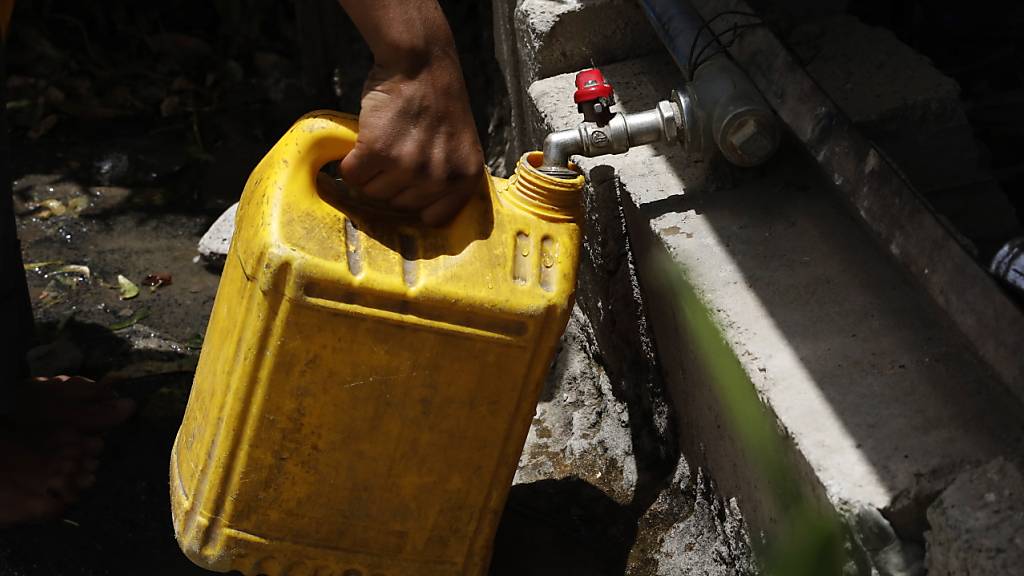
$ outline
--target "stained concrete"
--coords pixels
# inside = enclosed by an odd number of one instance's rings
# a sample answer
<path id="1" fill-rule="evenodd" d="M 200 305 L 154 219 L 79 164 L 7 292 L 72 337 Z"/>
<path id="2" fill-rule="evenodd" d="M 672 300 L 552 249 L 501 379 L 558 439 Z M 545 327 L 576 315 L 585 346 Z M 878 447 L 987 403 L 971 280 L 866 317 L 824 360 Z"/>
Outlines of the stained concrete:
<path id="1" fill-rule="evenodd" d="M 620 156 L 577 160 L 588 176 L 612 166 L 627 193 L 623 197 L 631 241 L 665 379 L 679 422 L 679 443 L 697 466 L 706 466 L 725 497 L 734 497 L 754 530 L 772 538 L 786 511 L 770 496 L 779 488 L 764 485 L 719 401 L 716 385 L 702 368 L 710 360 L 693 355 L 692 338 L 674 318 L 685 313 L 659 265 L 666 255 L 683 271 L 746 373 L 748 383 L 778 426 L 786 457 L 803 494 L 845 518 L 858 544 L 857 569 L 912 574 L 920 564 L 924 507 L 936 495 L 920 486 L 924 478 L 947 478 L 968 464 L 989 460 L 1020 446 L 1020 405 L 997 385 L 957 331 L 889 259 L 816 176 L 812 164 L 794 150 L 763 170 L 736 174 L 734 181 L 709 186 L 705 168 L 689 164 L 678 147 L 660 145 L 638 148 Z M 602 68 L 628 110 L 648 107 L 671 90 L 675 76 L 666 57 L 649 57 Z M 571 73 L 538 81 L 529 88 L 530 99 L 540 130 L 564 129 L 579 121 L 574 109 L 564 103 L 573 89 Z M 897 547 L 874 545 L 872 525 L 855 522 L 863 510 L 877 511 L 898 537 Z"/>
<path id="2" fill-rule="evenodd" d="M 1018 465 L 1001 457 L 982 466 L 961 473 L 928 510 L 930 529 L 928 537 L 928 569 L 931 576 L 996 576 L 1018 573 L 1024 565 L 1024 478 Z"/>
<path id="3" fill-rule="evenodd" d="M 987 152 L 977 142 L 960 97 L 960 85 L 936 68 L 931 61 L 905 44 L 890 31 L 865 24 L 853 16 L 841 15 L 811 20 L 792 30 L 788 38 L 789 44 L 806 66 L 807 71 L 838 106 L 890 161 L 896 165 L 914 188 L 923 194 L 968 239 L 979 245 L 970 247 L 987 259 L 998 244 L 1019 233 L 1020 224 L 1008 199 L 991 174 Z"/>

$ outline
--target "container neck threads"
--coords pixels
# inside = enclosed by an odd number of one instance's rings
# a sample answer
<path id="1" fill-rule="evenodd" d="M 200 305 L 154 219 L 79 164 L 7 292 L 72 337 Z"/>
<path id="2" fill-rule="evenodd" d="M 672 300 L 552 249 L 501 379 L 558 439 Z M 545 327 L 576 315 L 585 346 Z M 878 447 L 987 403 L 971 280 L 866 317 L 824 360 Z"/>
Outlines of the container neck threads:
<path id="1" fill-rule="evenodd" d="M 583 176 L 578 174 L 571 178 L 559 178 L 541 172 L 538 168 L 542 165 L 543 154 L 537 150 L 523 155 L 517 164 L 516 170 L 509 180 L 505 198 L 516 206 L 545 220 L 557 222 L 569 222 L 575 220 L 579 214 L 581 196 L 584 180 Z"/>

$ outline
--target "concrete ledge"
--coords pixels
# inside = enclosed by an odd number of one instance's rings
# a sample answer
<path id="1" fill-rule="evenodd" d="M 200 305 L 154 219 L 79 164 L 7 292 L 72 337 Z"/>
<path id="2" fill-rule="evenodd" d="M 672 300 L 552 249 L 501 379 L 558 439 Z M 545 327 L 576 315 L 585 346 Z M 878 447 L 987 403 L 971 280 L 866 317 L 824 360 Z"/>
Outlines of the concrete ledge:
<path id="1" fill-rule="evenodd" d="M 957 330 L 848 213 L 807 160 L 797 153 L 779 159 L 762 173 L 711 193 L 696 190 L 705 170 L 687 163 L 680 149 L 666 146 L 641 147 L 614 158 L 579 159 L 586 174 L 608 165 L 617 172 L 631 242 L 666 384 L 676 411 L 680 444 L 691 461 L 708 469 L 725 497 L 736 497 L 749 524 L 766 538 L 773 539 L 784 511 L 752 466 L 750 455 L 724 417 L 716 386 L 703 368 L 710 360 L 694 354 L 689 335 L 675 318 L 695 311 L 680 309 L 678 296 L 662 276 L 659 262 L 667 256 L 681 268 L 745 372 L 749 386 L 775 421 L 800 492 L 843 517 L 858 544 L 857 563 L 862 572 L 872 566 L 883 574 L 917 573 L 923 560 L 925 510 L 961 469 L 1019 450 L 1022 407 L 993 379 Z M 647 108 L 667 93 L 679 78 L 666 58 L 653 57 L 602 67 L 628 109 Z M 539 131 L 565 129 L 578 121 L 571 100 L 573 75 L 563 74 L 530 85 L 529 113 Z"/>

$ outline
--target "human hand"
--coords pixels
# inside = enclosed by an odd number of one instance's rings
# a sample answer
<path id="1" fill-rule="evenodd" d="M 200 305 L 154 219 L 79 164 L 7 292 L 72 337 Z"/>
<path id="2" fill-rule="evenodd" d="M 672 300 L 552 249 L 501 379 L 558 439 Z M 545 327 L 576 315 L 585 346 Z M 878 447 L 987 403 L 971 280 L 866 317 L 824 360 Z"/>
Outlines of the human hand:
<path id="1" fill-rule="evenodd" d="M 341 176 L 368 198 L 387 202 L 396 209 L 418 212 L 420 219 L 428 225 L 442 225 L 459 212 L 470 196 L 486 187 L 483 153 L 477 134 L 457 57 L 453 50 L 434 53 L 422 61 L 392 65 L 378 61 L 366 80 L 359 120 L 359 134 L 354 148 L 341 162 Z"/>

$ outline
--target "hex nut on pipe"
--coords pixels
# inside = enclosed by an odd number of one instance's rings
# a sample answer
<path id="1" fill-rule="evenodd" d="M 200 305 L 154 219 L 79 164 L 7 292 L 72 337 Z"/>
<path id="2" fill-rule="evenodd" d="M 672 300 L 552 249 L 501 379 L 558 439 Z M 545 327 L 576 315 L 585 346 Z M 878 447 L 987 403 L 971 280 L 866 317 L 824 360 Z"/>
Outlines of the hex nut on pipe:
<path id="1" fill-rule="evenodd" d="M 772 156 L 778 147 L 780 137 L 776 121 L 771 114 L 759 109 L 748 109 L 735 112 L 723 123 L 719 137 L 719 146 L 726 158 L 732 163 L 741 167 L 753 167 L 764 163 Z"/>

